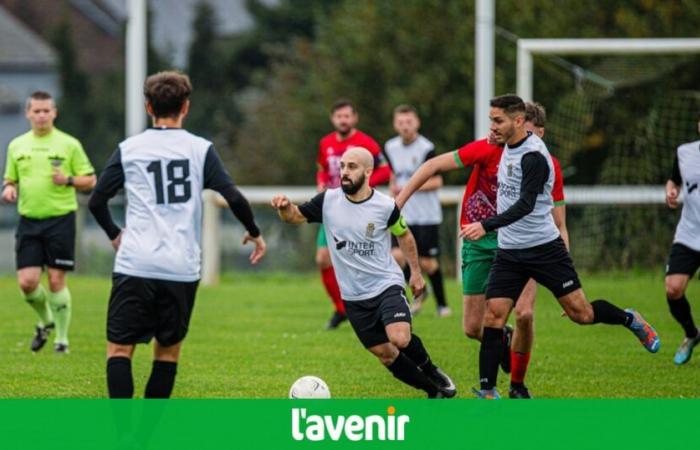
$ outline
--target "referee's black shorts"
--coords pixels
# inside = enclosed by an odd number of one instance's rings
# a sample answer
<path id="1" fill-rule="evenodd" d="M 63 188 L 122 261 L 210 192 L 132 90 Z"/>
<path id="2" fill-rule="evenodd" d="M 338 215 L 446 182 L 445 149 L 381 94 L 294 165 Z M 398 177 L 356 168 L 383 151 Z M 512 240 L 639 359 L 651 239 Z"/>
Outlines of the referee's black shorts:
<path id="1" fill-rule="evenodd" d="M 411 323 L 411 313 L 403 287 L 397 285 L 388 288 L 376 297 L 366 300 L 344 301 L 347 316 L 358 338 L 366 348 L 389 342 L 385 329 L 388 324 L 399 322 L 406 322 Z"/>
<path id="2" fill-rule="evenodd" d="M 666 275 L 681 274 L 689 275 L 691 279 L 700 266 L 700 252 L 692 249 L 680 243 L 674 243 L 671 248 L 666 267 Z"/>
<path id="3" fill-rule="evenodd" d="M 17 270 L 28 267 L 49 267 L 69 271 L 74 270 L 75 264 L 74 260 L 75 250 L 76 221 L 75 212 L 71 213 L 65 215 L 43 219 L 33 219 L 21 216 L 16 230 L 15 241 L 16 266 Z"/>
<path id="4" fill-rule="evenodd" d="M 530 277 L 551 291 L 556 298 L 562 297 L 582 287 L 571 258 L 562 239 L 559 237 L 553 241 L 527 249 L 498 249 L 490 271 L 486 291 L 486 298 L 508 298 L 517 301 Z"/>
<path id="5" fill-rule="evenodd" d="M 109 342 L 125 345 L 150 342 L 153 337 L 163 346 L 171 346 L 183 340 L 187 333 L 197 291 L 198 281 L 186 282 L 152 279 L 114 273 L 111 293 L 109 302 L 107 324 L 107 338 Z"/>

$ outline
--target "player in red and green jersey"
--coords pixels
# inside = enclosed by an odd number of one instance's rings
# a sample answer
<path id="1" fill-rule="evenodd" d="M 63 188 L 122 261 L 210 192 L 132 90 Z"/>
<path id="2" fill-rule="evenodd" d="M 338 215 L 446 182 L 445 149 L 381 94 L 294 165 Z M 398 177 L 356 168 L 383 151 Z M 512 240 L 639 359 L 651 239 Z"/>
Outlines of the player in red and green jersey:
<path id="1" fill-rule="evenodd" d="M 379 144 L 371 137 L 356 128 L 359 117 L 351 101 L 345 99 L 341 99 L 335 102 L 331 110 L 331 122 L 335 130 L 323 137 L 320 142 L 318 151 L 316 185 L 319 192 L 340 187 L 340 161 L 342 156 L 348 148 L 361 147 L 370 151 L 374 158 L 374 170 L 370 179 L 370 186 L 374 186 L 388 183 L 391 176 L 391 170 L 382 153 Z M 323 284 L 335 307 L 334 313 L 327 325 L 326 329 L 336 329 L 346 318 L 345 310 L 341 297 L 340 291 L 331 262 L 324 228 L 320 227 L 318 233 L 316 259 L 316 263 L 321 273 Z"/>
<path id="2" fill-rule="evenodd" d="M 430 177 L 445 171 L 471 167 L 472 171 L 463 196 L 460 218 L 460 228 L 474 222 L 479 222 L 496 215 L 497 173 L 503 148 L 489 139 L 482 139 L 466 144 L 457 150 L 437 156 L 422 165 L 395 199 L 400 209 L 412 194 Z M 497 232 L 490 232 L 477 241 L 463 240 L 462 252 L 463 314 L 463 330 L 469 338 L 481 340 L 486 303 L 485 292 L 489 273 L 497 247 Z M 516 331 L 514 335 L 515 351 L 511 352 L 511 342 L 512 330 L 507 327 L 502 364 L 504 371 L 511 372 L 511 396 L 517 398 L 529 398 L 530 394 L 524 384 L 534 334 L 533 321 L 533 309 L 537 285 L 531 279 L 516 303 Z M 555 181 L 552 195 L 555 205 L 552 213 L 564 239 L 568 243 L 568 235 L 562 214 L 564 206 L 563 180 L 559 163 L 555 162 Z"/>

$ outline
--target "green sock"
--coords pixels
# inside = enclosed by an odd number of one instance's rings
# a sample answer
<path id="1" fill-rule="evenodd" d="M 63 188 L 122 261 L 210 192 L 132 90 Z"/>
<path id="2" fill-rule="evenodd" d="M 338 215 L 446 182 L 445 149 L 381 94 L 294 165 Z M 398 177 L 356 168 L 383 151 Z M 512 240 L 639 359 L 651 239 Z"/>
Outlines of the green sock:
<path id="1" fill-rule="evenodd" d="M 47 292 L 40 283 L 33 292 L 24 295 L 25 300 L 36 312 L 39 317 L 39 326 L 45 326 L 52 323 L 53 321 L 52 313 L 47 304 Z"/>
<path id="2" fill-rule="evenodd" d="M 71 316 L 71 297 L 70 292 L 66 286 L 61 291 L 55 292 L 49 292 L 47 295 L 49 304 L 54 316 L 56 327 L 56 333 L 54 342 L 68 345 L 68 332 Z"/>

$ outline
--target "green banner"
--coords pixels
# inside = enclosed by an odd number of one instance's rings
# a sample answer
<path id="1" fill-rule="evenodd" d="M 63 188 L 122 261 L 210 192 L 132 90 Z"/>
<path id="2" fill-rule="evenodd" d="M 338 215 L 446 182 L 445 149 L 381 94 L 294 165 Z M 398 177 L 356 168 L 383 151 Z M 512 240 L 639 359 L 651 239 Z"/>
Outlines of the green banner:
<path id="1" fill-rule="evenodd" d="M 534 400 L 530 401 L 420 400 L 169 400 L 162 401 L 125 400 L 2 400 L 0 404 L 0 449 L 181 449 L 194 450 L 217 449 L 361 449 L 477 449 L 482 450 L 521 449 L 655 449 L 697 448 L 700 436 L 694 425 L 700 400 Z"/>

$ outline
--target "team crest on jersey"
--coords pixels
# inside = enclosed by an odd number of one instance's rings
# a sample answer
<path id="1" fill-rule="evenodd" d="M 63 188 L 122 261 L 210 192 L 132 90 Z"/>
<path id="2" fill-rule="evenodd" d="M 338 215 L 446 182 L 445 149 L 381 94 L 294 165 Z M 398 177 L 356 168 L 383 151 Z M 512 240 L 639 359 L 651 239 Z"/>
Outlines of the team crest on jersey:
<path id="1" fill-rule="evenodd" d="M 513 164 L 507 164 L 507 176 L 509 177 L 513 176 Z"/>
<path id="2" fill-rule="evenodd" d="M 372 238 L 375 230 L 375 225 L 372 223 L 368 223 L 367 227 L 366 228 L 366 238 Z"/>

